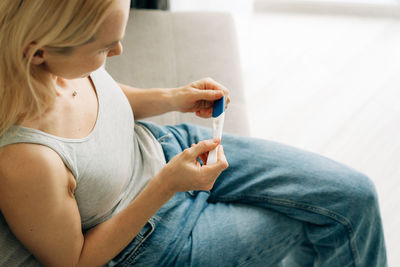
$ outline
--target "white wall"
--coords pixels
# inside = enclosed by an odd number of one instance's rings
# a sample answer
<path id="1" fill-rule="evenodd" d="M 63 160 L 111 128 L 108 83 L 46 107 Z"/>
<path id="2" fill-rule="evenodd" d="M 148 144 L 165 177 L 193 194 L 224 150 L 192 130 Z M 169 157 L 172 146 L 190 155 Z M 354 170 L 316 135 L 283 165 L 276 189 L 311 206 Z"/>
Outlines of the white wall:
<path id="1" fill-rule="evenodd" d="M 253 5 L 253 0 L 170 0 L 170 10 L 173 11 L 221 11 L 230 12 L 236 14 L 243 14 L 247 15 L 252 13 Z"/>

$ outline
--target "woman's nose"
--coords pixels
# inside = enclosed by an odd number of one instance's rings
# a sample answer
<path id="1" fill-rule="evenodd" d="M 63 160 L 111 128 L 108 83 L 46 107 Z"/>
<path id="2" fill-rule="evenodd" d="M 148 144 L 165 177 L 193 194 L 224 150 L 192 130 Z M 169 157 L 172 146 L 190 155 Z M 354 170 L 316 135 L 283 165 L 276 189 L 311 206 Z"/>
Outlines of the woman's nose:
<path id="1" fill-rule="evenodd" d="M 122 54 L 123 50 L 123 46 L 122 46 L 121 42 L 118 42 L 118 44 L 116 44 L 116 46 L 111 49 L 107 55 L 107 57 L 117 56 Z"/>

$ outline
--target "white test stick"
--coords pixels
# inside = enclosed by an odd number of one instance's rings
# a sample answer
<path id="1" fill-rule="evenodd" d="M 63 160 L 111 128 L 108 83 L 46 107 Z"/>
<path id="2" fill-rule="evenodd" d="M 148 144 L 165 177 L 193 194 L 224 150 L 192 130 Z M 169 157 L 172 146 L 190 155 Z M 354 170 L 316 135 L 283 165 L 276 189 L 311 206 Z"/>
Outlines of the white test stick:
<path id="1" fill-rule="evenodd" d="M 212 118 L 213 122 L 213 139 L 221 139 L 222 137 L 223 128 L 224 122 L 225 113 L 224 111 L 221 115 L 216 118 Z M 207 160 L 207 165 L 211 164 L 215 164 L 217 161 L 217 153 L 218 147 L 209 152 Z"/>
<path id="2" fill-rule="evenodd" d="M 214 102 L 212 118 L 212 124 L 213 122 L 212 131 L 213 139 L 221 139 L 222 137 L 223 129 L 225 114 L 225 97 L 223 96 L 222 98 Z M 217 155 L 218 147 L 213 150 L 209 152 L 207 160 L 207 165 L 214 164 L 217 162 Z"/>

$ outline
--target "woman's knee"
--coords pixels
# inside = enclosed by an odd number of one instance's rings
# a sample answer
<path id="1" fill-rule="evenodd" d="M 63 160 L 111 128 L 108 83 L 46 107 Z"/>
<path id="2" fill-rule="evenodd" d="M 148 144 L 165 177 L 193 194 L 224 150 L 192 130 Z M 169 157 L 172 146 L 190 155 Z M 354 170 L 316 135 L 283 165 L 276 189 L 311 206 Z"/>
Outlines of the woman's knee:
<path id="1" fill-rule="evenodd" d="M 379 209 L 378 199 L 378 195 L 375 186 L 373 182 L 369 177 L 362 173 L 356 171 L 352 171 L 347 174 L 347 181 L 344 190 L 344 194 L 345 200 L 348 204 L 348 208 L 357 213 L 362 214 L 367 214 L 371 215 Z"/>

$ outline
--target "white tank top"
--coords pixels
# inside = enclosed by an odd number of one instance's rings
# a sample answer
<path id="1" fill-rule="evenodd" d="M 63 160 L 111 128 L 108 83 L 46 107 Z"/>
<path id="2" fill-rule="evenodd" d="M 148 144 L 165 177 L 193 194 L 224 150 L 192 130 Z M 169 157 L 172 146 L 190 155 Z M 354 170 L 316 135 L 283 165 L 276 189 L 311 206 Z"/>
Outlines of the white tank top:
<path id="1" fill-rule="evenodd" d="M 99 107 L 96 123 L 91 133 L 83 139 L 71 139 L 55 136 L 35 129 L 18 126 L 14 126 L 0 138 L 0 147 L 17 143 L 34 143 L 49 147 L 59 155 L 76 179 L 77 185 L 75 195 L 81 217 L 83 231 L 88 229 L 112 217 L 127 206 L 140 192 L 146 185 L 161 169 L 165 164 L 165 158 L 160 144 L 144 126 L 135 123 L 131 107 L 125 95 L 118 85 L 104 69 L 101 68 L 90 75 L 97 93 Z M 16 239 L 8 228 L 1 213 L 0 216 L 0 266 L 39 266 L 33 258 Z"/>

